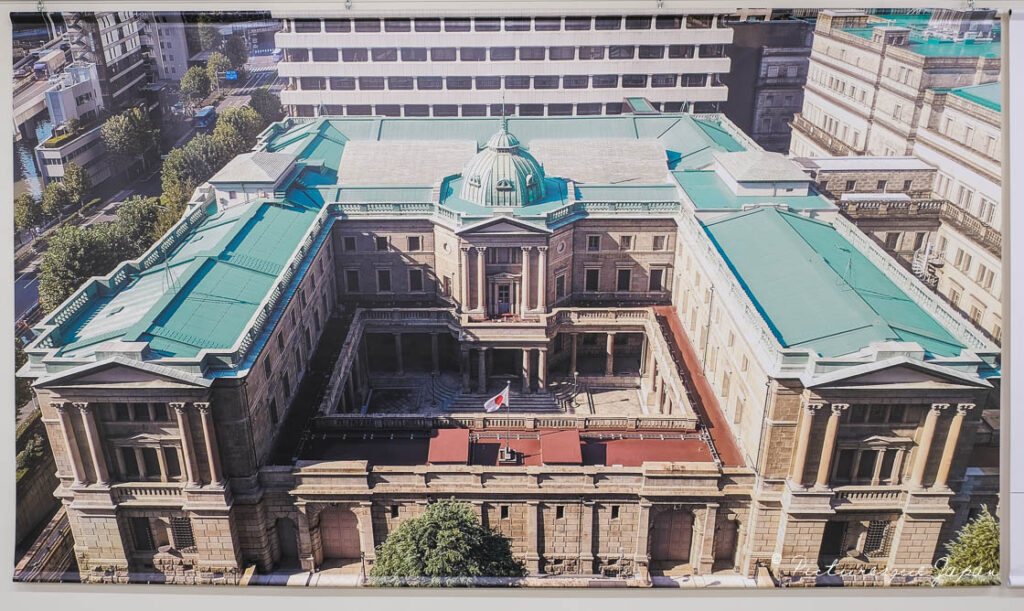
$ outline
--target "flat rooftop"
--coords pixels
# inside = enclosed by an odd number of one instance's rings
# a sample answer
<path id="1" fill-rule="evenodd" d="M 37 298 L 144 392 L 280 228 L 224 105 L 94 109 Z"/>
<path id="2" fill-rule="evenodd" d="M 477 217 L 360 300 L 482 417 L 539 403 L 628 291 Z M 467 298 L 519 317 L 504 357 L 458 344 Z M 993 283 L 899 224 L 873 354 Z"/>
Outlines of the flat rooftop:
<path id="1" fill-rule="evenodd" d="M 710 170 L 674 172 L 671 173 L 698 210 L 709 210 L 724 209 L 741 210 L 743 206 L 768 203 L 785 205 L 797 210 L 811 209 L 818 210 L 829 209 L 833 207 L 824 197 L 814 193 L 808 195 L 736 196 L 714 171 Z"/>
<path id="2" fill-rule="evenodd" d="M 365 460 L 371 468 L 375 466 L 409 466 L 430 464 L 430 455 L 465 456 L 464 461 L 447 459 L 438 464 L 457 464 L 499 466 L 499 449 L 507 444 L 521 456 L 519 466 L 560 465 L 638 467 L 647 462 L 715 462 L 709 447 L 696 433 L 611 431 L 598 433 L 579 432 L 572 430 L 518 431 L 499 433 L 470 430 L 468 436 L 440 437 L 457 445 L 468 444 L 465 453 L 462 448 L 447 448 L 441 453 L 431 445 L 444 430 L 412 433 L 405 431 L 399 432 L 349 433 L 312 441 L 306 447 L 300 460 Z"/>
<path id="3" fill-rule="evenodd" d="M 993 82 L 989 83 L 952 89 L 949 93 L 995 111 L 1001 111 L 1002 97 L 1002 90 L 1000 82 Z"/>
<path id="4" fill-rule="evenodd" d="M 904 27 L 910 30 L 908 50 L 924 57 L 987 57 L 996 58 L 1001 57 L 1001 42 L 978 42 L 971 40 L 957 41 L 926 38 L 923 33 L 927 29 L 931 16 L 930 12 L 919 14 L 875 14 L 875 16 L 885 19 L 887 23 L 874 23 L 862 28 L 847 28 L 842 30 L 869 40 L 872 38 L 874 28 L 891 26 Z M 997 33 L 1001 30 L 997 20 L 993 31 Z"/>
<path id="5" fill-rule="evenodd" d="M 818 169 L 828 171 L 876 171 L 880 170 L 903 171 L 914 171 L 933 170 L 933 167 L 917 158 L 912 156 L 895 157 L 877 156 L 845 156 L 841 157 L 797 157 L 792 160 L 808 169 Z"/>

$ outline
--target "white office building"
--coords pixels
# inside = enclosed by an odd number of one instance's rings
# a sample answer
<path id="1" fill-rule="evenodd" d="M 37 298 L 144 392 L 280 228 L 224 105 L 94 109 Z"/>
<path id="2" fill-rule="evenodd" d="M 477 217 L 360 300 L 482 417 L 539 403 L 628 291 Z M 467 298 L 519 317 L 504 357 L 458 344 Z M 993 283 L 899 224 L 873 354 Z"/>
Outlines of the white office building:
<path id="1" fill-rule="evenodd" d="M 282 23 L 274 41 L 284 54 L 277 70 L 289 82 L 280 97 L 291 115 L 482 116 L 506 113 L 524 116 L 620 114 L 626 98 L 638 98 L 630 111 L 646 110 L 715 112 L 728 95 L 720 77 L 731 69 L 724 47 L 732 42 L 733 30 L 723 25 L 721 15 L 655 15 L 641 11 L 627 15 L 496 16 L 492 13 L 475 16 L 383 18 L 346 13 L 346 18 L 312 18 L 287 10 L 272 12 Z"/>
<path id="2" fill-rule="evenodd" d="M 152 56 L 155 60 L 156 74 L 160 80 L 170 80 L 177 81 L 181 79 L 188 67 L 189 54 L 184 25 L 180 13 L 172 12 L 150 12 L 144 14 L 145 25 L 142 30 L 144 44 L 150 47 Z"/>

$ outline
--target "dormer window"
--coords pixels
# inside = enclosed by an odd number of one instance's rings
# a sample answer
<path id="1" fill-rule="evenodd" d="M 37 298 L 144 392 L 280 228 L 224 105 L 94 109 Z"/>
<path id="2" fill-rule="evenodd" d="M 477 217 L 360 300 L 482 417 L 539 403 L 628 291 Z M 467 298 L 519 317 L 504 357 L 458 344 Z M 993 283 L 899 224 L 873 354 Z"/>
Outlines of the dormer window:
<path id="1" fill-rule="evenodd" d="M 507 179 L 502 179 L 496 182 L 496 189 L 499 191 L 514 191 L 514 185 L 512 181 Z"/>
<path id="2" fill-rule="evenodd" d="M 528 174 L 526 178 L 526 186 L 529 187 L 536 185 L 536 179 L 534 175 L 532 174 Z"/>
<path id="3" fill-rule="evenodd" d="M 469 178 L 469 185 L 476 187 L 479 187 L 481 184 L 481 180 L 479 176 L 480 175 L 475 175 Z"/>

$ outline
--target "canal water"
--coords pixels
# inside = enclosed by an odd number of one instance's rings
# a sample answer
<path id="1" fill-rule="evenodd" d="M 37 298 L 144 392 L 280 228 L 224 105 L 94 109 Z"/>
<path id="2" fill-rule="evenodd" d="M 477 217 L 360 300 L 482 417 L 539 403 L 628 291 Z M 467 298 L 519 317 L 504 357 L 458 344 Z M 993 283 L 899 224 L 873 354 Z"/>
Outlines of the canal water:
<path id="1" fill-rule="evenodd" d="M 39 170 L 36 164 L 33 149 L 36 143 L 22 139 L 14 142 L 14 192 L 15 196 L 28 192 L 38 199 L 42 194 L 42 183 Z M 35 131 L 36 142 L 40 142 L 50 137 L 52 133 L 52 126 L 49 120 L 43 120 L 38 123 Z"/>

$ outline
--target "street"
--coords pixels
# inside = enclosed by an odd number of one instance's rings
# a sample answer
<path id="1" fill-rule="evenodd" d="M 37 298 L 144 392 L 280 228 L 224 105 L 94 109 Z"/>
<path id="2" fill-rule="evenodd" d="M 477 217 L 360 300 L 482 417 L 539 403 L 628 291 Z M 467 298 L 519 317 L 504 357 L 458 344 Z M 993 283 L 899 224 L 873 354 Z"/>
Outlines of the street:
<path id="1" fill-rule="evenodd" d="M 26 272 L 18 277 L 15 281 L 14 289 L 15 297 L 15 315 L 16 321 L 19 321 L 37 304 L 39 296 L 39 289 L 37 272 L 34 268 L 30 271 Z"/>

